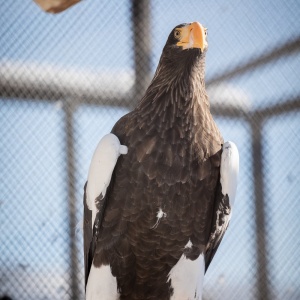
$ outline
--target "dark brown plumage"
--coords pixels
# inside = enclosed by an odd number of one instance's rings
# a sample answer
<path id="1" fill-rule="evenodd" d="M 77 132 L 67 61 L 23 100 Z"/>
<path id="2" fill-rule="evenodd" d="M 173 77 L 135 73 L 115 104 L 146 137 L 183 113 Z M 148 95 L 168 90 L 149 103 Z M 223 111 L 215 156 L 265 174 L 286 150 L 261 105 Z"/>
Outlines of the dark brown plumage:
<path id="1" fill-rule="evenodd" d="M 223 140 L 211 114 L 204 81 L 205 69 L 205 50 L 195 47 L 184 50 L 178 43 L 175 31 L 179 28 L 184 28 L 190 24 L 183 24 L 175 28 L 171 33 L 164 48 L 160 61 L 153 79 L 143 98 L 134 110 L 120 119 L 111 131 L 119 138 L 121 144 L 128 146 L 128 154 L 119 157 L 104 199 L 98 198 L 98 212 L 93 233 L 90 226 L 90 215 L 86 205 L 85 224 L 86 237 L 85 241 L 86 279 L 93 259 L 95 266 L 109 265 L 113 275 L 116 279 L 121 299 L 169 299 L 174 291 L 168 277 L 171 270 L 183 254 L 189 259 L 195 260 L 200 254 L 204 254 L 207 268 L 220 242 L 225 230 L 216 236 L 216 210 L 226 206 L 221 212 L 227 215 L 230 210 L 228 202 L 221 192 L 220 179 L 220 163 Z M 219 217 L 218 221 L 221 225 L 228 226 Z M 191 248 L 184 247 L 190 240 L 192 244 Z M 157 217 L 161 209 L 161 218 Z"/>

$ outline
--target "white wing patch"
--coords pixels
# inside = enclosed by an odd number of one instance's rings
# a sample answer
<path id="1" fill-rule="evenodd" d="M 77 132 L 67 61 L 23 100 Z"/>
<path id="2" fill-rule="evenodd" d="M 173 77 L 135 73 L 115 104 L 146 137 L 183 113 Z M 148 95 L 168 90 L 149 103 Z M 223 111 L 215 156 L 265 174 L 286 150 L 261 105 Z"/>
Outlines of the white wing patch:
<path id="1" fill-rule="evenodd" d="M 87 198 L 87 205 L 90 210 L 92 210 L 92 229 L 94 224 L 94 223 L 97 212 L 95 200 L 100 194 L 104 197 L 108 186 L 110 182 L 113 171 L 117 162 L 118 157 L 122 154 L 127 154 L 128 148 L 120 143 L 119 139 L 113 134 L 106 134 L 100 141 L 97 146 L 92 158 L 88 174 L 87 186 L 86 190 Z"/>
<path id="2" fill-rule="evenodd" d="M 237 186 L 237 181 L 239 170 L 239 155 L 237 147 L 234 143 L 229 141 L 229 142 L 224 143 L 223 148 L 221 159 L 220 173 L 221 177 L 220 181 L 222 188 L 222 194 L 224 195 L 228 194 L 231 210 L 234 204 Z"/>
<path id="3" fill-rule="evenodd" d="M 168 277 L 168 281 L 172 280 L 171 281 L 171 285 L 173 289 L 173 294 L 170 299 L 173 300 L 202 300 L 202 292 L 205 266 L 204 257 L 202 253 L 196 260 L 187 259 L 185 255 L 183 254 L 180 259 L 177 263 L 171 270 Z M 189 241 L 185 247 L 189 247 Z"/>
<path id="4" fill-rule="evenodd" d="M 87 284 L 86 289 L 86 300 L 115 300 L 119 299 L 117 287 L 117 282 L 116 278 L 111 274 L 111 270 L 109 265 L 103 265 L 98 268 L 92 264 Z"/>

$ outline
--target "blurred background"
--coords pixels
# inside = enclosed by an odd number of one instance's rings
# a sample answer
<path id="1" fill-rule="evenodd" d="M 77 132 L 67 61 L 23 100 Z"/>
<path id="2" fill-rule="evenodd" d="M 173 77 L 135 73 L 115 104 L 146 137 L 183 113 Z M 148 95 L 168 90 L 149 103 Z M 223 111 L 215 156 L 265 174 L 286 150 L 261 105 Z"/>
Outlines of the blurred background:
<path id="1" fill-rule="evenodd" d="M 57 15 L 44 13 L 33 1 L 1 0 L 0 37 L 0 297 L 6 295 L 15 300 L 36 299 L 84 299 L 83 254 L 81 225 L 83 188 L 94 149 L 102 136 L 110 131 L 115 122 L 134 107 L 143 94 L 155 70 L 168 34 L 176 25 L 197 20 L 208 28 L 208 49 L 206 67 L 206 81 L 212 112 L 225 140 L 233 140 L 240 150 L 240 173 L 236 204 L 230 227 L 206 275 L 204 290 L 204 300 L 264 299 L 300 299 L 300 234 L 300 155 L 300 4 L 299 0 L 283 1 L 242 1 L 238 0 L 226 1 L 178 1 L 138 0 L 116 1 L 85 0 Z"/>

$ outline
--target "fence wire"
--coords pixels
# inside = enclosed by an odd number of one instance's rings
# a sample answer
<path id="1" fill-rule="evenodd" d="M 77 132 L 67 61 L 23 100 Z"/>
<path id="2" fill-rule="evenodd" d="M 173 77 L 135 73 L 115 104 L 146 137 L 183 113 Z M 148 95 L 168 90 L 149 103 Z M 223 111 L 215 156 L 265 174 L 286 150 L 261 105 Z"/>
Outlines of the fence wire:
<path id="1" fill-rule="evenodd" d="M 82 216 L 82 195 L 92 154 L 100 138 L 110 131 L 116 121 L 135 106 L 151 80 L 167 37 L 173 27 L 184 22 L 199 21 L 209 29 L 209 47 L 206 66 L 206 82 L 213 114 L 225 140 L 232 140 L 237 144 L 240 154 L 240 174 L 236 203 L 230 227 L 205 277 L 204 300 L 250 299 L 269 300 L 300 299 L 299 215 L 300 211 L 300 160 L 299 156 L 300 136 L 300 42 L 299 1 L 230 1 L 172 1 L 142 0 L 115 1 L 85 0 L 57 15 L 46 14 L 33 1 L 1 1 L 0 38 L 0 273 L 0 296 L 16 300 L 39 299 L 84 299 L 83 257 L 81 224 Z"/>

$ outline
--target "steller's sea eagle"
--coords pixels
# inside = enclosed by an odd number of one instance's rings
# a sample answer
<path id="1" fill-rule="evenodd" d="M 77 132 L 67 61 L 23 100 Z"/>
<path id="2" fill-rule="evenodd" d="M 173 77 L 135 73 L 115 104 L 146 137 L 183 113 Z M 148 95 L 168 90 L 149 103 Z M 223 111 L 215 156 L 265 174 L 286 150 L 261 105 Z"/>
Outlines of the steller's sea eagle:
<path id="1" fill-rule="evenodd" d="M 133 111 L 124 116 L 116 123 L 111 132 L 102 138 L 95 151 L 91 162 L 84 194 L 84 244 L 86 299 L 111 300 L 117 299 L 140 300 L 162 300 L 171 299 L 182 300 L 201 299 L 203 277 L 215 254 L 229 223 L 236 191 L 239 160 L 238 150 L 233 142 L 224 142 L 211 114 L 204 79 L 207 29 L 197 22 L 176 26 L 169 35 L 153 79 L 144 96 Z"/>

